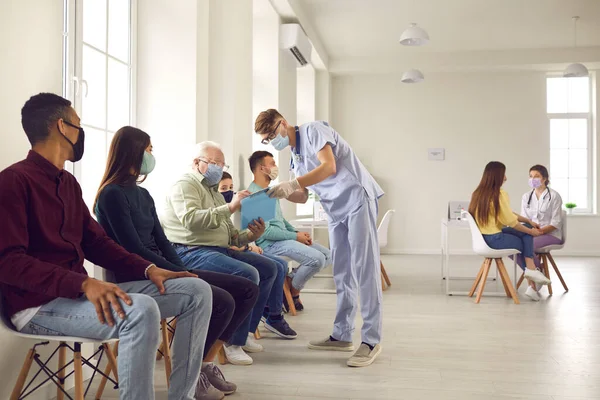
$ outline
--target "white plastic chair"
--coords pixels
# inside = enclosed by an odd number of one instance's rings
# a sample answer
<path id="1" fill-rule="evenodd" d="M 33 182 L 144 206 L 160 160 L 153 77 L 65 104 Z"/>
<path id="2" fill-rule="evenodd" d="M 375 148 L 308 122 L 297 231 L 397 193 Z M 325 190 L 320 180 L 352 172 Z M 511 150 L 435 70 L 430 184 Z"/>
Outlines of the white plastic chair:
<path id="1" fill-rule="evenodd" d="M 471 231 L 473 251 L 477 254 L 485 258 L 468 295 L 472 297 L 478 286 L 480 286 L 477 295 L 475 303 L 479 303 L 484 290 L 492 260 L 495 260 L 497 268 L 499 273 L 507 296 L 512 298 L 515 304 L 519 304 L 518 295 L 509 277 L 504 264 L 502 258 L 512 255 L 520 254 L 520 251 L 516 249 L 506 249 L 498 250 L 490 248 L 485 241 L 474 219 L 471 214 L 465 213 Z"/>
<path id="2" fill-rule="evenodd" d="M 390 221 L 392 216 L 395 212 L 395 210 L 388 210 L 384 216 L 378 228 L 378 238 L 379 246 L 380 250 L 386 247 L 388 243 L 388 233 Z M 382 290 L 386 290 L 391 284 L 390 280 L 383 264 L 380 259 L 380 267 L 382 282 Z"/>
<path id="3" fill-rule="evenodd" d="M 101 340 L 77 337 L 36 335 L 20 333 L 14 327 L 10 320 L 3 312 L 2 296 L 0 293 L 0 333 L 9 334 L 28 339 L 38 340 L 28 352 L 9 400 L 18 400 L 23 399 L 42 387 L 46 382 L 51 381 L 57 386 L 57 400 L 62 400 L 66 397 L 71 400 L 83 400 L 89 389 L 92 381 L 96 373 L 108 378 L 118 388 L 117 365 L 115 356 L 109 344 L 118 341 L 115 339 L 99 341 Z M 58 342 L 56 348 L 44 362 L 37 351 L 38 346 L 48 345 L 50 342 Z M 85 343 L 102 343 L 90 358 L 86 358 L 81 355 L 81 346 Z M 114 380 L 103 373 L 99 368 L 100 361 L 105 353 L 114 375 Z M 71 397 L 64 389 L 64 381 L 74 374 L 75 397 Z M 83 365 L 90 367 L 94 371 L 89 383 L 84 391 L 83 374 Z M 29 372 L 34 360 L 39 368 L 38 372 L 26 383 Z M 54 372 L 48 365 L 58 352 L 58 369 Z M 42 372 L 49 377 L 31 389 L 32 384 Z M 73 351 L 73 361 L 66 362 L 66 349 Z M 74 370 L 67 375 L 66 371 L 72 363 Z M 66 342 L 74 342 L 73 348 Z M 101 394 L 97 394 L 95 398 L 100 399 Z M 94 363 L 94 359 L 98 355 L 98 361 Z"/>
<path id="4" fill-rule="evenodd" d="M 550 279 L 548 264 L 550 262 L 563 286 L 565 292 L 568 292 L 569 290 L 553 258 L 551 254 L 551 250 L 559 250 L 563 248 L 566 242 L 567 236 L 567 215 L 565 210 L 562 210 L 561 215 L 561 236 L 562 244 L 557 244 L 549 245 L 536 250 L 536 254 L 540 257 L 542 270 L 548 279 Z M 524 279 L 524 275 L 521 276 L 517 285 L 517 289 L 519 288 Z M 549 283 L 548 288 L 549 294 L 552 295 L 553 293 L 552 285 Z"/>

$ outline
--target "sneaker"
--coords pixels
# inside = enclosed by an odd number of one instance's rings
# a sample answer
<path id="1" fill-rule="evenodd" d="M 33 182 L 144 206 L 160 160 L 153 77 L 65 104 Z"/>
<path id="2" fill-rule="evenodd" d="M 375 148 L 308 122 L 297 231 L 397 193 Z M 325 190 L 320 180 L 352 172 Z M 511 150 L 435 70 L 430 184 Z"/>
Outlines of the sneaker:
<path id="1" fill-rule="evenodd" d="M 220 400 L 225 397 L 224 393 L 214 387 L 210 382 L 204 372 L 201 372 L 196 387 L 194 399 L 197 400 Z"/>
<path id="2" fill-rule="evenodd" d="M 533 301 L 540 301 L 541 297 L 539 293 L 530 286 L 529 286 L 524 294 L 528 297 Z"/>
<path id="3" fill-rule="evenodd" d="M 287 339 L 293 339 L 297 338 L 297 334 L 289 325 L 281 315 L 281 319 L 274 319 L 268 318 L 264 325 L 266 329 L 274 333 L 280 337 Z"/>
<path id="4" fill-rule="evenodd" d="M 263 346 L 256 342 L 254 338 L 252 333 L 249 333 L 245 345 L 242 347 L 244 351 L 251 353 L 256 353 L 261 352 L 264 350 Z"/>
<path id="5" fill-rule="evenodd" d="M 381 353 L 382 349 L 381 345 L 377 344 L 371 351 L 370 347 L 366 344 L 362 343 L 359 348 L 354 354 L 347 362 L 348 367 L 363 367 L 371 365 L 379 354 Z"/>
<path id="6" fill-rule="evenodd" d="M 226 358 L 228 362 L 234 365 L 251 365 L 253 362 L 252 358 L 245 353 L 241 346 L 231 345 L 229 346 L 225 345 L 223 347 Z"/>
<path id="7" fill-rule="evenodd" d="M 303 311 L 304 309 L 303 303 L 301 301 L 298 295 L 293 297 L 294 304 L 296 311 Z"/>
<path id="8" fill-rule="evenodd" d="M 228 382 L 219 368 L 213 363 L 209 363 L 202 366 L 201 372 L 205 375 L 212 386 L 224 393 L 225 395 L 229 395 L 234 393 L 237 389 L 237 385 L 231 382 Z"/>
<path id="9" fill-rule="evenodd" d="M 313 341 L 309 342 L 308 347 L 309 349 L 318 350 L 341 351 L 354 351 L 354 347 L 352 342 L 341 341 L 337 341 L 331 340 L 331 336 L 329 336 L 323 340 Z"/>
<path id="10" fill-rule="evenodd" d="M 538 284 L 547 285 L 551 284 L 551 282 L 543 273 L 536 269 L 536 270 L 525 269 L 525 273 L 524 274 L 525 278 L 529 279 L 533 281 Z"/>

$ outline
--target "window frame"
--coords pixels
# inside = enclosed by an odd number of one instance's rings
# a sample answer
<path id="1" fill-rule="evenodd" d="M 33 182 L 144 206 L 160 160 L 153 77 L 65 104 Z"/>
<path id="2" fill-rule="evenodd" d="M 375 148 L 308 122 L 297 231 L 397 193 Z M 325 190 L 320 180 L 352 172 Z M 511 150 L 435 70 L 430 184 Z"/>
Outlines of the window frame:
<path id="1" fill-rule="evenodd" d="M 596 173 L 595 169 L 596 163 L 596 142 L 594 122 L 595 122 L 595 109 L 596 105 L 595 98 L 595 75 L 590 71 L 589 80 L 589 112 L 548 113 L 548 80 L 554 78 L 560 78 L 563 76 L 557 73 L 547 74 L 545 81 L 546 87 L 545 106 L 548 123 L 548 134 L 550 137 L 550 124 L 552 120 L 557 120 L 564 119 L 568 120 L 573 119 L 583 119 L 587 120 L 587 151 L 588 155 L 587 166 L 587 195 L 588 207 L 584 208 L 578 207 L 573 210 L 573 214 L 584 215 L 594 215 L 597 213 L 596 194 Z M 549 141 L 549 153 L 552 149 L 551 144 Z M 552 165 L 550 161 L 549 168 L 552 172 Z M 568 198 L 563 198 L 563 201 L 567 202 Z M 572 179 L 568 175 L 567 180 Z"/>

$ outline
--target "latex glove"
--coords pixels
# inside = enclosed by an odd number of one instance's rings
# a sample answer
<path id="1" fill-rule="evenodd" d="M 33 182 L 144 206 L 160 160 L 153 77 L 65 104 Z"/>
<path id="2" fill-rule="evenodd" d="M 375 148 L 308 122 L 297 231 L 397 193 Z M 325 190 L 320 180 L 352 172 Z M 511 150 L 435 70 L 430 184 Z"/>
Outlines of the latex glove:
<path id="1" fill-rule="evenodd" d="M 301 187 L 297 179 L 295 179 L 290 181 L 282 182 L 270 188 L 270 189 L 267 193 L 270 197 L 275 198 L 279 198 L 279 199 L 288 197 L 297 190 L 302 188 Z"/>

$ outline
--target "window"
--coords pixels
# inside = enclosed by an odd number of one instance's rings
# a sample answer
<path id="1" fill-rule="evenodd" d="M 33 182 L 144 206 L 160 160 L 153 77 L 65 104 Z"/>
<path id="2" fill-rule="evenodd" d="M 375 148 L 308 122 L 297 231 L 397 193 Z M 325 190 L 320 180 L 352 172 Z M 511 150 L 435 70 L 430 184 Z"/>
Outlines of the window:
<path id="1" fill-rule="evenodd" d="M 67 13 L 69 20 L 69 37 L 71 56 L 66 58 L 68 78 L 66 88 L 67 96 L 73 101 L 74 106 L 81 118 L 82 127 L 86 130 L 85 155 L 81 162 L 74 165 L 74 172 L 82 187 L 83 197 L 87 205 L 91 207 L 104 172 L 107 154 L 113 135 L 120 127 L 133 124 L 133 93 L 132 89 L 134 66 L 132 55 L 133 42 L 132 38 L 134 14 L 133 0 L 67 0 Z"/>
<path id="2" fill-rule="evenodd" d="M 577 78 L 549 77 L 547 81 L 547 111 L 550 124 L 550 174 L 552 187 L 560 193 L 564 203 L 570 202 L 578 204 L 574 212 L 583 213 L 590 213 L 594 212 L 593 199 L 593 183 L 594 179 L 593 162 L 591 79 L 589 77 Z"/>

